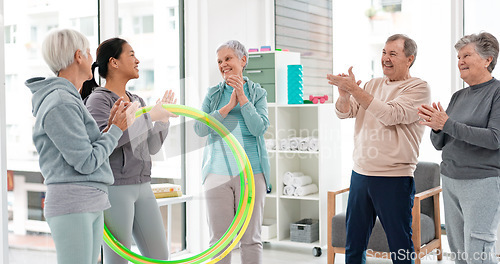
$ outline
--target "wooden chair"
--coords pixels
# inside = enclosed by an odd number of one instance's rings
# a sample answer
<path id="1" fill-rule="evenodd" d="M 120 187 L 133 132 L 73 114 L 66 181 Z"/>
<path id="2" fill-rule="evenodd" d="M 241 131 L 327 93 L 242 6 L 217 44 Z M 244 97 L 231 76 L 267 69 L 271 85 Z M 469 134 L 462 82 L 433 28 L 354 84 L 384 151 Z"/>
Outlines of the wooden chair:
<path id="1" fill-rule="evenodd" d="M 413 218 L 412 225 L 413 234 L 412 238 L 415 250 L 415 264 L 421 264 L 420 259 L 437 248 L 437 259 L 442 260 L 441 232 L 440 219 L 439 192 L 441 192 L 440 181 L 440 174 L 439 165 L 435 163 L 425 162 L 419 162 L 414 174 L 416 191 L 412 213 Z M 333 264 L 335 259 L 335 254 L 340 253 L 345 254 L 346 229 L 345 224 L 346 218 L 345 213 L 336 214 L 336 196 L 340 194 L 348 192 L 349 188 L 328 192 L 327 206 L 328 246 L 327 256 L 329 264 Z M 385 233 L 378 218 L 377 218 L 369 241 L 367 253 L 367 257 L 380 257 L 390 259 L 389 249 Z"/>

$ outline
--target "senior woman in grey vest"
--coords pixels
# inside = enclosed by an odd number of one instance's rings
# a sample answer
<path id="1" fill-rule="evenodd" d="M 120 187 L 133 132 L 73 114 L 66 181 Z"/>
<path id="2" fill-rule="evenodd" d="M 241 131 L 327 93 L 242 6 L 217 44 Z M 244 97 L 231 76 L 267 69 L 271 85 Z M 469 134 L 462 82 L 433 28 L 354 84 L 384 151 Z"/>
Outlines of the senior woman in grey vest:
<path id="1" fill-rule="evenodd" d="M 267 92 L 257 83 L 253 82 L 243 75 L 243 69 L 247 66 L 248 54 L 245 48 L 240 42 L 233 40 L 221 45 L 217 50 L 217 62 L 223 81 L 209 89 L 202 105 L 202 110 L 211 115 L 225 125 L 238 140 L 247 154 L 254 173 L 255 183 L 255 202 L 253 214 L 245 233 L 241 239 L 241 263 L 246 264 L 262 264 L 262 243 L 260 238 L 265 196 L 269 182 L 270 166 L 263 136 L 269 126 L 267 103 Z M 216 243 L 227 230 L 233 220 L 238 205 L 240 193 L 240 173 L 230 149 L 220 136 L 203 123 L 195 122 L 195 132 L 200 136 L 208 136 L 204 152 L 202 172 L 205 195 L 207 203 L 207 211 L 210 236 L 210 246 Z M 229 254 L 217 263 L 231 263 L 231 255 Z"/>
<path id="2" fill-rule="evenodd" d="M 44 211 L 55 244 L 58 264 L 97 264 L 102 239 L 104 223 L 103 210 L 109 208 L 108 187 L 114 181 L 108 158 L 114 149 L 123 133 L 133 122 L 137 104 L 128 105 L 127 110 L 122 99 L 118 100 L 106 118 L 105 130 L 102 134 L 96 123 L 84 105 L 78 92 L 84 81 L 92 77 L 91 67 L 92 59 L 89 48 L 89 43 L 84 35 L 75 30 L 55 30 L 47 36 L 42 45 L 43 57 L 57 77 L 38 77 L 27 80 L 26 84 L 33 94 L 32 98 L 33 114 L 36 118 L 33 130 L 33 140 L 39 155 L 40 169 L 47 187 Z"/>
<path id="3" fill-rule="evenodd" d="M 464 36 L 456 43 L 455 48 L 458 52 L 458 66 L 461 78 L 470 86 L 454 93 L 445 112 L 440 103 L 435 103 L 431 106 L 423 104 L 419 109 L 419 114 L 422 119 L 421 123 L 432 128 L 431 140 L 435 148 L 442 151 L 441 175 L 443 184 L 443 193 L 447 235 L 452 255 L 456 263 L 498 263 L 495 252 L 496 231 L 498 227 L 500 218 L 500 81 L 493 78 L 491 73 L 496 65 L 499 49 L 499 43 L 494 36 L 485 32 Z"/>

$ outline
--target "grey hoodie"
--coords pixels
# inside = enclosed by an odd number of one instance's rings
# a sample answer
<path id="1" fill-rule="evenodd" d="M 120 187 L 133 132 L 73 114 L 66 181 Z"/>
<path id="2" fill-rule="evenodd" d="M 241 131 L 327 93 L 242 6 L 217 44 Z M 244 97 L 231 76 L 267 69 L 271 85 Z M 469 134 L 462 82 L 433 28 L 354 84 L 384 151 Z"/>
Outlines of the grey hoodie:
<path id="1" fill-rule="evenodd" d="M 55 77 L 49 78 L 38 77 L 29 79 L 25 83 L 33 94 L 32 100 L 33 114 L 36 118 L 33 130 L 33 140 L 40 157 L 39 161 L 41 172 L 45 180 L 45 184 L 72 183 L 95 187 L 107 192 L 107 185 L 113 184 L 113 177 L 108 158 L 114 149 L 122 133 L 121 129 L 114 125 L 111 126 L 107 133 L 101 133 L 96 123 L 84 105 L 78 92 L 74 85 L 65 78 Z"/>
<path id="2" fill-rule="evenodd" d="M 155 154 L 159 152 L 168 133 L 170 123 L 156 122 L 154 124 L 148 112 L 137 118 L 133 124 L 126 130 L 123 133 L 115 149 L 109 158 L 111 167 L 115 180 L 114 185 L 124 185 L 145 183 L 151 181 L 151 167 L 152 169 L 151 155 Z M 113 105 L 119 98 L 117 94 L 103 87 L 97 87 L 84 101 L 85 105 L 97 123 L 101 130 L 105 128 L 110 111 Z M 126 91 L 127 95 L 133 102 L 138 101 L 141 107 L 146 106 L 144 100 L 137 95 Z"/>

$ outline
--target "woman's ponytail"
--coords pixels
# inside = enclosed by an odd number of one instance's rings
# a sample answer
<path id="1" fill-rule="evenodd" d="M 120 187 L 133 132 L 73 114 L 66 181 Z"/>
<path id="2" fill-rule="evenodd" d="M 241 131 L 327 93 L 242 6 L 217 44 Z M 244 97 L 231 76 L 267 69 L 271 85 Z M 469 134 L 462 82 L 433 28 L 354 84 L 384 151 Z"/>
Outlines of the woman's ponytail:
<path id="1" fill-rule="evenodd" d="M 82 87 L 80 91 L 81 96 L 82 100 L 84 100 L 92 93 L 95 88 L 99 86 L 96 81 L 95 78 L 95 68 L 99 66 L 97 62 L 94 62 L 92 65 L 92 79 L 88 80 L 84 82 Z"/>

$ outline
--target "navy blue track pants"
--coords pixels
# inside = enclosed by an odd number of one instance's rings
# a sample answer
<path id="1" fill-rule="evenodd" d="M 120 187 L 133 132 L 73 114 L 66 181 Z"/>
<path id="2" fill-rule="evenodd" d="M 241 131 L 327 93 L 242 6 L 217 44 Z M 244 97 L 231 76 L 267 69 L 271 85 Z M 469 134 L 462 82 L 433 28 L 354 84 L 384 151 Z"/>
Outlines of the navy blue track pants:
<path id="1" fill-rule="evenodd" d="M 368 242 L 377 216 L 378 216 L 386 233 L 393 263 L 412 263 L 411 255 L 414 251 L 412 239 L 412 210 L 415 193 L 415 186 L 413 177 L 390 177 L 368 176 L 362 175 L 352 171 L 347 210 L 346 230 L 347 234 L 346 245 L 346 264 L 353 264 L 365 263 L 366 253 Z"/>

